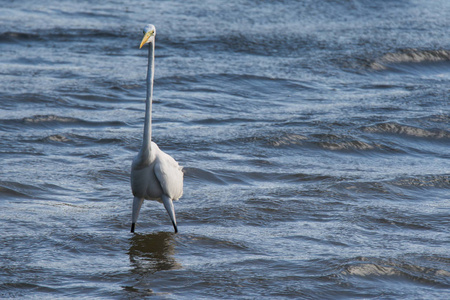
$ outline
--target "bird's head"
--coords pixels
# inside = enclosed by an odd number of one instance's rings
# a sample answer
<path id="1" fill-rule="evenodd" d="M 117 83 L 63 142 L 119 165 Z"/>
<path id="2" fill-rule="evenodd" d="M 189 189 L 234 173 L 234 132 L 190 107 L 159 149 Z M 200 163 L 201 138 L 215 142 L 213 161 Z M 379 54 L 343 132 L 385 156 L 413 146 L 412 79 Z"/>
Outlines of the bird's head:
<path id="1" fill-rule="evenodd" d="M 141 48 L 146 44 L 151 43 L 155 40 L 154 39 L 156 32 L 155 26 L 151 24 L 147 24 L 149 25 L 146 25 L 143 31 L 144 35 L 144 36 L 141 42 L 140 47 Z"/>

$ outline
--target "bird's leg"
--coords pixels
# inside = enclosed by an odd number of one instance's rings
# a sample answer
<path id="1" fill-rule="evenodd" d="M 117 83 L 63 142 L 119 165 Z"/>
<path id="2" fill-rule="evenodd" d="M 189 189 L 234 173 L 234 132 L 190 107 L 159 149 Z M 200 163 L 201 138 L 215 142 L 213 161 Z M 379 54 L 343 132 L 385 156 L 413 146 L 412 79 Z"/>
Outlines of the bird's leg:
<path id="1" fill-rule="evenodd" d="M 178 232 L 177 227 L 176 218 L 173 203 L 171 198 L 165 195 L 163 195 L 162 198 L 163 203 L 168 213 L 173 225 L 175 233 L 177 233 Z"/>
<path id="2" fill-rule="evenodd" d="M 131 232 L 133 233 L 135 228 L 135 224 L 137 221 L 142 204 L 144 200 L 144 198 L 142 198 L 134 197 L 132 211 L 132 221 Z"/>

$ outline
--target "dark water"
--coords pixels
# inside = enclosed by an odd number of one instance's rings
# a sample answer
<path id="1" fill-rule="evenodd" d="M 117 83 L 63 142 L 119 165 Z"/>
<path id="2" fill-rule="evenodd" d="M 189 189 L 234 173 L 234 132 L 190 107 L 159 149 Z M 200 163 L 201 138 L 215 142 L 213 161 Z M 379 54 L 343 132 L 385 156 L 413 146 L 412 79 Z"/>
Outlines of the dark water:
<path id="1" fill-rule="evenodd" d="M 334 299 L 363 298 L 392 299 L 445 299 L 450 297 L 450 70 L 450 1 L 216 1 L 42 1 L 3 1 L 0 10 L 0 298 L 98 298 L 113 299 L 148 298 L 189 299 L 210 298 L 243 299 L 276 298 Z M 157 25 L 154 118 L 154 140 L 185 167 L 185 194 L 175 205 L 180 233 L 175 235 L 161 203 L 145 202 L 135 236 L 129 233 L 132 199 L 129 184 L 130 162 L 139 148 L 142 136 L 147 51 L 137 49 L 146 23 Z"/>

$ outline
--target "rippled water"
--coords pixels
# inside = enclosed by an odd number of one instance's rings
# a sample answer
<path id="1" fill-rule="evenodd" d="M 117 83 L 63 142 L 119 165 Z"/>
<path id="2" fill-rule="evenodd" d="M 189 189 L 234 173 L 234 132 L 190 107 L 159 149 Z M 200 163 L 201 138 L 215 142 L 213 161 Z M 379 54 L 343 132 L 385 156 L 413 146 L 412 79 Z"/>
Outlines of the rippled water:
<path id="1" fill-rule="evenodd" d="M 197 1 L 46 1 L 5 1 L 0 9 L 0 171 L 0 298 L 186 298 L 301 298 L 312 299 L 363 298 L 396 299 L 446 299 L 450 293 L 450 99 L 450 39 L 448 35 L 450 3 L 446 0 L 434 1 Z M 142 141 L 147 51 L 138 49 L 144 25 L 151 22 L 157 26 L 153 139 L 185 168 L 184 196 L 175 205 L 180 233 L 175 235 L 162 204 L 146 200 L 134 235 L 129 232 L 131 217 L 130 164 Z"/>

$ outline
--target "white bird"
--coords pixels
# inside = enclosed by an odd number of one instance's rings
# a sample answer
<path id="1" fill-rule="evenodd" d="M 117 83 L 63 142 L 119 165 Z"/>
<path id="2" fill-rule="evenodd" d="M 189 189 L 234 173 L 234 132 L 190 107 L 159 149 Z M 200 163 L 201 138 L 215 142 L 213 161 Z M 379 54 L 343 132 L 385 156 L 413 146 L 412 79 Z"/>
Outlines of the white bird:
<path id="1" fill-rule="evenodd" d="M 144 36 L 140 45 L 141 49 L 145 44 L 149 44 L 146 104 L 144 130 L 142 147 L 132 162 L 131 175 L 131 187 L 134 197 L 132 211 L 132 221 L 131 232 L 134 232 L 140 209 L 144 199 L 152 200 L 156 200 L 163 203 L 172 222 L 175 232 L 178 233 L 177 225 L 173 203 L 173 200 L 177 200 L 182 196 L 183 190 L 183 174 L 182 169 L 172 157 L 160 150 L 156 143 L 151 141 L 151 121 L 154 71 L 154 61 L 155 39 L 156 30 L 154 26 L 150 24 L 144 28 Z"/>

